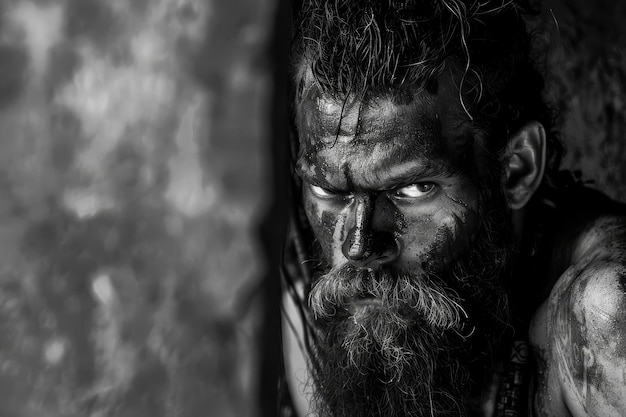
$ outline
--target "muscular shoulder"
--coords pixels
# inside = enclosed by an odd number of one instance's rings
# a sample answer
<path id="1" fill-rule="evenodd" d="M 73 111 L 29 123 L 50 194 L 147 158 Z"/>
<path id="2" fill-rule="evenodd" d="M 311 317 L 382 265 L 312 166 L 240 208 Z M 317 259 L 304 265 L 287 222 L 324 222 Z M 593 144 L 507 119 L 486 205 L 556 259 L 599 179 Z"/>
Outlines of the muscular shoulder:
<path id="1" fill-rule="evenodd" d="M 591 223 L 575 241 L 569 267 L 561 276 L 557 282 L 550 296 L 550 302 L 557 304 L 553 307 L 575 314 L 579 318 L 587 321 L 598 329 L 604 329 L 608 324 L 622 315 L 626 315 L 626 250 L 626 217 L 599 217 Z"/>
<path id="2" fill-rule="evenodd" d="M 531 337 L 540 362 L 540 386 L 537 395 L 538 415 L 564 415 L 568 412 L 576 416 L 617 416 L 626 415 L 626 323 L 626 217 L 598 217 L 583 230 L 574 243 L 570 265 L 560 277 L 553 288 L 549 298 L 536 315 L 531 328 Z"/>

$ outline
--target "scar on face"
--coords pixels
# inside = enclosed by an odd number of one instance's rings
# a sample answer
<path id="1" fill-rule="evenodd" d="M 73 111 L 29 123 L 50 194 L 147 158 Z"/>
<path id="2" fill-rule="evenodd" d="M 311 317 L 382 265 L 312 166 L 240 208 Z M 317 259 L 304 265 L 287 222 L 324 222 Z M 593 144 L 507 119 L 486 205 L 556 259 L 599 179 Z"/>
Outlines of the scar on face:
<path id="1" fill-rule="evenodd" d="M 456 204 L 461 206 L 467 209 L 470 209 L 469 204 L 466 202 L 460 199 L 454 197 L 446 193 L 444 193 L 444 196 Z"/>

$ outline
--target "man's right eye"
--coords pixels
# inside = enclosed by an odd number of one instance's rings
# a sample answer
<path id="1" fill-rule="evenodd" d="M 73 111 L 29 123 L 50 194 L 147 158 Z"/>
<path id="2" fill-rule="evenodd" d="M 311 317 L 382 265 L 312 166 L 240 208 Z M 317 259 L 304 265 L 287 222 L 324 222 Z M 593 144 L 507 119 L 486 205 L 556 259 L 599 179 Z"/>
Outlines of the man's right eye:
<path id="1" fill-rule="evenodd" d="M 309 184 L 311 191 L 316 197 L 321 198 L 325 198 L 325 199 L 337 197 L 341 194 L 328 189 L 311 184 Z"/>

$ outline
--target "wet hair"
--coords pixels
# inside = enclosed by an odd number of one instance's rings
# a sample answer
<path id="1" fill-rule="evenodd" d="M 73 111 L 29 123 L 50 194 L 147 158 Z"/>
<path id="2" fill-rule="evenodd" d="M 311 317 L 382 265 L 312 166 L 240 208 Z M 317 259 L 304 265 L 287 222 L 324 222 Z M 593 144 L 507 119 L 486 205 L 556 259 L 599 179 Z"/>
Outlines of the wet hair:
<path id="1" fill-rule="evenodd" d="M 459 100 L 467 117 L 475 127 L 485 134 L 489 150 L 496 154 L 503 151 L 508 138 L 526 123 L 535 119 L 545 127 L 548 138 L 546 172 L 557 171 L 563 149 L 554 130 L 555 113 L 543 99 L 544 80 L 533 59 L 532 38 L 525 23 L 525 16 L 539 12 L 523 1 L 496 0 L 303 0 L 296 27 L 292 51 L 295 100 L 312 81 L 320 93 L 345 100 L 349 97 L 360 99 L 386 94 L 396 97 L 406 97 L 408 91 L 427 91 L 434 94 L 437 89 L 437 78 L 446 69 L 452 71 L 460 88 Z"/>

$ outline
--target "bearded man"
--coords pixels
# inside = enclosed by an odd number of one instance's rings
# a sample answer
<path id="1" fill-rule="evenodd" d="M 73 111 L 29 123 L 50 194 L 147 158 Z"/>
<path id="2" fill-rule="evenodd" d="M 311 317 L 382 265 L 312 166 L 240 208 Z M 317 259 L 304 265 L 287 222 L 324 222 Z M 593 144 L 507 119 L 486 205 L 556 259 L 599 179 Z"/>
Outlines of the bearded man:
<path id="1" fill-rule="evenodd" d="M 532 63 L 531 42 L 523 17 L 531 8 L 511 1 L 417 0 L 304 0 L 293 45 L 294 130 L 297 137 L 294 164 L 297 207 L 286 253 L 283 328 L 285 372 L 281 415 L 318 416 L 626 416 L 626 212 L 622 206 L 584 187 L 570 175 L 557 171 L 561 148 L 553 129 L 553 114 L 542 99 L 543 79 Z"/>

